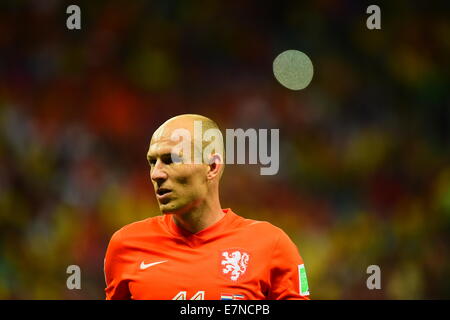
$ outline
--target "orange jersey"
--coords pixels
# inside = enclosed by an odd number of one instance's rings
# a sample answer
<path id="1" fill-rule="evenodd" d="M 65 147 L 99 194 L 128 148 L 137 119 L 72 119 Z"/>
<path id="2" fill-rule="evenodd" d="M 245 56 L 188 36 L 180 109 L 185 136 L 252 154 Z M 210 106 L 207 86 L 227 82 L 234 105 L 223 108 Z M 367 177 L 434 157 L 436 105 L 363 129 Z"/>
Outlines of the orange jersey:
<path id="1" fill-rule="evenodd" d="M 222 219 L 205 229 L 193 234 L 181 228 L 174 222 L 171 213 L 150 218 L 127 225 L 115 233 L 111 239 L 106 253 L 104 270 L 106 283 L 106 299 L 136 299 L 159 300 L 184 299 L 226 300 L 251 299 L 249 300 L 309 299 L 309 295 L 303 261 L 295 245 L 281 229 L 267 222 L 246 219 L 236 214 L 230 209 L 223 209 L 225 214 Z"/>

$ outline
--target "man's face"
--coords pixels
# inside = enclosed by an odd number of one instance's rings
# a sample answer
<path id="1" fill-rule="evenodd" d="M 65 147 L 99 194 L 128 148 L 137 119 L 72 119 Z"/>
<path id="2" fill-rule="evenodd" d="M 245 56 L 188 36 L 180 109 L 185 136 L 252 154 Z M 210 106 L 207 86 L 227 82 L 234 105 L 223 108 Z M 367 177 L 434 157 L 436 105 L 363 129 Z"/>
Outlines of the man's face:
<path id="1" fill-rule="evenodd" d="M 207 180 L 206 176 L 207 170 L 207 166 L 203 164 L 193 164 L 183 163 L 182 154 L 173 154 L 175 143 L 166 136 L 158 136 L 152 139 L 147 156 L 150 167 L 150 173 L 159 206 L 162 213 L 177 213 L 198 205 L 207 196 Z"/>

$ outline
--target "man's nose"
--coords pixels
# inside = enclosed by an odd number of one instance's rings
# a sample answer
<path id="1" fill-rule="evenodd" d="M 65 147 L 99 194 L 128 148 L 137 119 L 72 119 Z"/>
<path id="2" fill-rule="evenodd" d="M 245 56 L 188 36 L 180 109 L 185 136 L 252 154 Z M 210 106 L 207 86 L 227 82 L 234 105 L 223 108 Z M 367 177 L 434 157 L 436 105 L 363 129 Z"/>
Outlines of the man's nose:
<path id="1" fill-rule="evenodd" d="M 151 172 L 151 179 L 156 182 L 159 183 L 160 183 L 166 180 L 167 178 L 167 173 L 166 173 L 164 164 L 158 159 L 156 162 L 154 167 L 152 171 Z"/>

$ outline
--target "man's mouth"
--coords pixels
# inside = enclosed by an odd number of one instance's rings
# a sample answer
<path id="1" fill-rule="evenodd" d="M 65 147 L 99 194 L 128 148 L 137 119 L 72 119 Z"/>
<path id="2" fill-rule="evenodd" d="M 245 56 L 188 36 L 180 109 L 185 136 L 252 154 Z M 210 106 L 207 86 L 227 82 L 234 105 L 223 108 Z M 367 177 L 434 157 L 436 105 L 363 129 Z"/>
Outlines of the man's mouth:
<path id="1" fill-rule="evenodd" d="M 160 200 L 164 199 L 168 197 L 172 191 L 172 190 L 165 188 L 158 188 L 156 192 L 156 196 L 158 200 Z"/>
<path id="2" fill-rule="evenodd" d="M 161 196 L 169 192 L 171 192 L 171 190 L 166 188 L 158 188 L 157 190 L 157 194 Z"/>

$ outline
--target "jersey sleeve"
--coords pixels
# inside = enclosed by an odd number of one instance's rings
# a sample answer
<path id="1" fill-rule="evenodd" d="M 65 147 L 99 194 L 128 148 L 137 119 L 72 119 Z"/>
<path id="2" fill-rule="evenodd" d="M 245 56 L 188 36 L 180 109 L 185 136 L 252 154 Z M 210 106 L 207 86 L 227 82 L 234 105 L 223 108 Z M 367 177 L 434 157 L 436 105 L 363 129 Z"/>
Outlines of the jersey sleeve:
<path id="1" fill-rule="evenodd" d="M 272 257 L 269 264 L 269 275 L 270 287 L 268 295 L 268 300 L 310 300 L 309 294 L 309 290 L 306 276 L 306 272 L 303 260 L 299 253 L 297 248 L 285 232 L 279 229 L 280 233 L 272 253 Z"/>
<path id="2" fill-rule="evenodd" d="M 131 299 L 131 294 L 128 286 L 128 282 L 124 277 L 126 273 L 124 259 L 124 249 L 122 244 L 120 230 L 112 235 L 107 249 L 104 261 L 104 270 L 106 286 L 105 290 L 106 296 L 106 300 L 116 300 Z"/>

